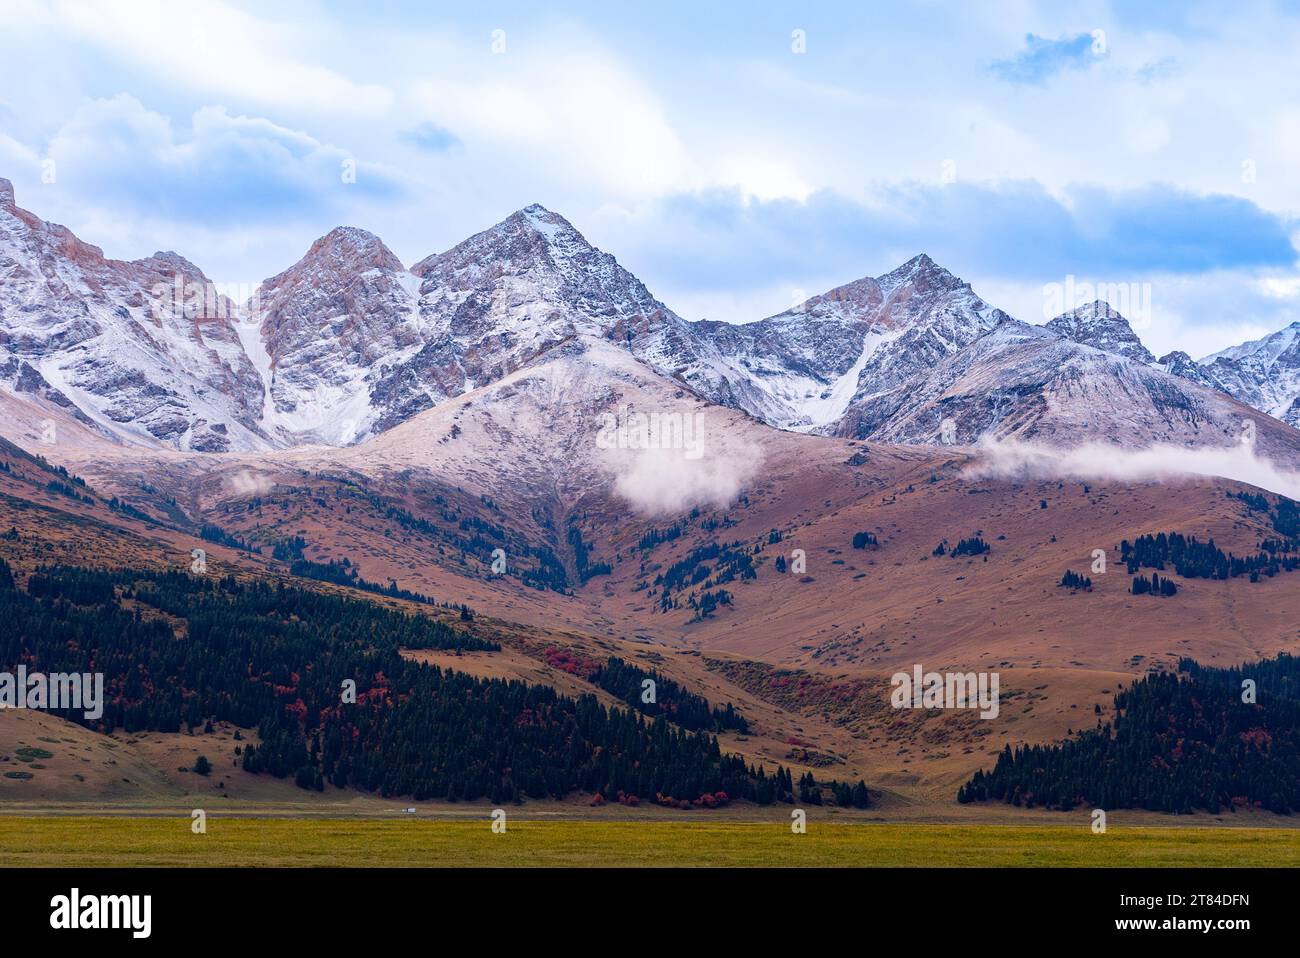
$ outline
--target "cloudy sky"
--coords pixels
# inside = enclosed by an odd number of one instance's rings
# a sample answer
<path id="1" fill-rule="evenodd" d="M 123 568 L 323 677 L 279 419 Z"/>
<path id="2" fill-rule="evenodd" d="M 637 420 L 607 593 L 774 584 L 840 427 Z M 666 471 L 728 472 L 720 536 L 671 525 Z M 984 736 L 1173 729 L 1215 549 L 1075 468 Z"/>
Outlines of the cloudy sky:
<path id="1" fill-rule="evenodd" d="M 448 247 L 534 201 L 562 214 L 684 317 L 750 321 L 859 276 L 881 274 L 923 250 L 1016 317 L 1038 323 L 1069 282 L 1127 291 L 1144 339 L 1157 354 L 1180 347 L 1196 357 L 1300 320 L 1300 69 L 1300 2 L 1014 2 L 640 3 L 529 3 L 273 2 L 90 0 L 42 3 L 0 2 L 0 175 L 14 180 L 20 205 L 68 226 L 118 259 L 174 248 L 221 282 L 252 284 L 294 263 L 317 236 L 342 223 L 375 231 L 406 264 Z"/>

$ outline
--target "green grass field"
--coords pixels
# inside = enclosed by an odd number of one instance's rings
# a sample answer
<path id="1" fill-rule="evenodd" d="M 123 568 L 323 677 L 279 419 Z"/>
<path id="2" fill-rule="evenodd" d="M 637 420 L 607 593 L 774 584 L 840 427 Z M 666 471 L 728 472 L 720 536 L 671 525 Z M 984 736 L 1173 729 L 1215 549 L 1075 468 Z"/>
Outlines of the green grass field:
<path id="1" fill-rule="evenodd" d="M 209 818 L 206 835 L 191 834 L 188 818 L 0 817 L 0 866 L 111 866 L 601 866 L 652 867 L 673 866 L 1071 866 L 1228 866 L 1279 867 L 1300 865 L 1300 831 L 1290 829 L 1113 827 L 1104 835 L 1093 835 L 1086 825 L 1036 826 L 879 824 L 820 824 L 810 820 L 806 835 L 793 835 L 785 824 L 674 822 L 509 821 L 506 834 L 492 834 L 488 822 L 411 820 L 407 821 Z"/>

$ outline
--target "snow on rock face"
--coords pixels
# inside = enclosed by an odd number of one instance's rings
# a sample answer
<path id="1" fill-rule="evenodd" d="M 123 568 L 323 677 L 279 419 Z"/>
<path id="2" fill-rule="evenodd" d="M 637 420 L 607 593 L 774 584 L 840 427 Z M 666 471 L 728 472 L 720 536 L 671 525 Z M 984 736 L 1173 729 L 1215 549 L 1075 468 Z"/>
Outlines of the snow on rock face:
<path id="1" fill-rule="evenodd" d="M 996 326 L 1006 315 L 984 303 L 966 284 L 922 254 L 880 278 L 864 278 L 814 297 L 788 311 L 745 326 L 705 322 L 688 324 L 691 346 L 673 351 L 670 343 L 649 358 L 660 367 L 675 368 L 681 378 L 717 402 L 736 406 L 781 428 L 833 432 L 848 410 L 868 397 L 893 389 Z"/>
<path id="2" fill-rule="evenodd" d="M 266 385 L 270 399 L 264 419 L 265 428 L 290 443 L 311 441 L 343 446 L 369 434 L 384 411 L 373 408 L 370 395 L 387 369 L 416 353 L 424 344 L 412 278 L 379 238 L 361 229 L 341 227 L 318 239 L 298 263 L 263 283 L 246 308 L 260 318 L 261 343 L 268 359 Z"/>
<path id="3" fill-rule="evenodd" d="M 594 248 L 563 218 L 535 204 L 408 271 L 378 238 L 364 230 L 339 227 L 317 241 L 297 264 L 264 282 L 240 313 L 221 296 L 197 311 L 184 309 L 186 291 L 195 285 L 211 286 L 200 270 L 172 252 L 131 263 L 106 260 L 100 250 L 14 206 L 7 180 L 0 195 L 0 275 L 4 325 L 0 329 L 0 386 L 39 382 L 51 401 L 77 406 L 103 430 L 128 441 L 167 444 L 181 449 L 238 450 L 319 442 L 343 446 L 383 431 L 430 407 L 541 359 L 550 350 L 579 334 L 631 343 L 661 325 L 685 325 L 610 256 Z"/>
<path id="4" fill-rule="evenodd" d="M 1300 429 L 1300 322 L 1295 322 L 1284 329 L 1256 341 L 1251 341 L 1205 358 L 1197 366 L 1199 380 Z"/>
<path id="5" fill-rule="evenodd" d="M 1154 365 L 1157 361 L 1151 352 L 1145 347 L 1126 319 L 1103 301 L 1095 301 L 1058 316 L 1047 323 L 1047 328 L 1075 342 L 1141 362 Z"/>
<path id="6" fill-rule="evenodd" d="M 499 379 L 545 355 L 550 350 L 577 335 L 605 337 L 629 343 L 659 325 L 683 323 L 611 256 L 591 246 L 564 218 L 534 204 L 448 250 L 418 262 L 410 272 L 419 279 L 419 326 L 424 345 L 413 356 L 393 365 L 376 381 L 372 399 L 381 412 L 376 425 L 385 429 L 444 399 Z"/>
<path id="7" fill-rule="evenodd" d="M 1150 365 L 1203 386 L 1217 390 L 1291 425 L 1300 427 L 1300 322 L 1267 337 L 1222 351 L 1197 362 L 1183 351 L 1174 351 L 1156 360 L 1145 347 L 1124 318 L 1105 303 L 1098 301 L 1057 317 L 1046 324 L 1048 328 L 1073 341 Z"/>
<path id="8" fill-rule="evenodd" d="M 519 355 L 538 352 L 548 345 L 577 334 L 605 336 L 620 325 L 633 330 L 673 314 L 650 294 L 643 284 L 609 255 L 591 246 L 564 218 L 534 204 L 441 254 L 429 257 L 414 266 L 411 271 L 421 278 L 421 313 L 466 345 L 468 351 L 491 337 L 507 336 L 506 351 Z"/>
<path id="9" fill-rule="evenodd" d="M 15 205 L 12 185 L 0 180 L 0 389 L 33 391 L 59 405 L 72 404 L 103 433 L 125 440 L 194 450 L 265 449 L 273 444 L 260 432 L 261 394 L 257 373 L 245 355 L 233 323 L 234 305 L 214 295 L 211 285 L 199 269 L 173 252 L 129 262 L 106 259 L 100 249 L 78 239 L 69 229 L 43 221 Z"/>
<path id="10" fill-rule="evenodd" d="M 362 445 L 340 451 L 305 450 L 294 454 L 310 466 L 321 455 L 325 462 L 394 473 L 416 467 L 468 491 L 491 495 L 507 512 L 526 515 L 543 503 L 564 513 L 596 492 L 610 493 L 644 514 L 676 513 L 695 505 L 726 506 L 741 492 L 770 453 L 811 442 L 767 428 L 738 411 L 713 404 L 663 376 L 606 338 L 580 334 L 549 351 L 544 359 L 467 392 L 418 415 Z M 674 418 L 679 428 L 648 431 L 635 437 L 618 431 L 634 415 Z"/>
<path id="11" fill-rule="evenodd" d="M 318 239 L 297 264 L 263 283 L 240 315 L 193 264 L 170 251 L 132 262 L 111 261 L 97 248 L 15 206 L 11 184 L 0 179 L 0 388 L 122 441 L 196 450 L 239 451 L 315 443 L 350 445 L 398 426 L 420 413 L 566 355 L 582 340 L 583 369 L 604 363 L 616 379 L 615 356 L 677 388 L 783 429 L 905 442 L 935 442 L 942 419 L 953 418 L 961 436 L 1043 433 L 1068 441 L 1121 436 L 1124 441 L 1218 441 L 1229 420 L 1242 414 L 1234 398 L 1300 427 L 1300 325 L 1197 362 L 1177 351 L 1156 361 L 1121 315 L 1098 301 L 1035 328 L 1017 323 L 923 253 L 883 276 L 858 279 L 754 324 L 687 322 L 669 310 L 611 256 L 591 246 L 565 218 L 534 204 L 408 271 L 376 235 L 344 226 Z M 189 298 L 195 288 L 205 292 L 198 309 Z"/>
<path id="12" fill-rule="evenodd" d="M 840 426 L 839 435 L 889 442 L 943 443 L 945 419 L 951 424 L 950 441 L 967 446 L 987 439 L 1030 438 L 1071 445 L 1097 440 L 1137 448 L 1158 444 L 1190 446 L 1229 446 L 1241 440 L 1244 419 L 1255 420 L 1264 447 L 1293 458 L 1300 453 L 1300 435 L 1254 412 L 1229 397 L 1142 362 L 1073 342 L 1049 329 L 1010 320 L 940 362 L 934 368 L 902 388 L 876 396 L 853 409 Z"/>
<path id="13" fill-rule="evenodd" d="M 1073 341 L 1150 365 L 1203 386 L 1217 390 L 1293 426 L 1300 427 L 1300 322 L 1259 340 L 1242 344 L 1212 355 L 1198 362 L 1182 351 L 1174 351 L 1156 360 L 1132 330 L 1127 320 L 1105 303 L 1098 301 L 1057 317 L 1046 324 L 1047 328 Z"/>
<path id="14" fill-rule="evenodd" d="M 534 204 L 448 250 L 420 261 L 408 272 L 376 237 L 362 230 L 338 229 L 319 240 L 299 263 L 265 283 L 259 292 L 263 334 L 270 363 L 268 429 L 291 442 L 318 441 L 343 446 L 391 428 L 423 411 L 538 361 L 575 336 L 595 336 L 629 344 L 658 326 L 684 324 L 612 257 L 591 246 L 564 218 Z"/>

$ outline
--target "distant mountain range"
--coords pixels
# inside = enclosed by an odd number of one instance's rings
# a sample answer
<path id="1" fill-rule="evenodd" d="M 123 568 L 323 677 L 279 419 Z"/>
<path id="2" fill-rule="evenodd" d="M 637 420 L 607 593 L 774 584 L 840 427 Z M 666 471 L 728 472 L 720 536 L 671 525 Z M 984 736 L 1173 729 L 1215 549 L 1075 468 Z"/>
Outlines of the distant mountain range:
<path id="1" fill-rule="evenodd" d="M 590 245 L 566 219 L 535 204 L 408 270 L 377 236 L 356 228 L 338 228 L 316 241 L 298 263 L 267 281 L 244 303 L 218 296 L 202 270 L 173 252 L 126 263 L 105 258 L 100 249 L 16 206 L 11 183 L 0 179 L 0 389 L 71 416 L 117 442 L 199 451 L 257 451 L 311 444 L 347 446 L 389 430 L 424 411 L 555 357 L 556 350 L 598 337 L 639 360 L 670 383 L 781 429 L 903 443 L 974 442 L 984 437 L 1040 438 L 1069 443 L 1099 439 L 1138 445 L 1160 442 L 1221 445 L 1240 436 L 1243 418 L 1261 413 L 1300 427 L 1300 324 L 1201 360 L 1176 351 L 1156 360 L 1120 313 L 1097 301 L 1038 326 L 1022 323 L 986 303 L 964 282 L 922 254 L 881 277 L 856 280 L 770 318 L 743 325 L 682 319 L 612 257 Z"/>

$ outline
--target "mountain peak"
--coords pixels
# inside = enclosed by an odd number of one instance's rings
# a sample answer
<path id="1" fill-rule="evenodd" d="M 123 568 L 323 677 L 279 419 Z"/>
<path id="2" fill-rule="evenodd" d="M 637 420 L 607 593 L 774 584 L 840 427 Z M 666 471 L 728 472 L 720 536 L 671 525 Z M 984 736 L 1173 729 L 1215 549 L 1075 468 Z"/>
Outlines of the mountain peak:
<path id="1" fill-rule="evenodd" d="M 358 227 L 338 226 L 315 241 L 306 253 L 292 269 L 298 269 L 308 264 L 321 263 L 336 267 L 344 267 L 350 272 L 360 272 L 372 268 L 381 268 L 400 273 L 404 268 L 400 261 L 376 235 Z"/>
<path id="2" fill-rule="evenodd" d="M 15 205 L 15 197 L 14 188 L 12 182 L 6 178 L 0 177 L 0 206 L 11 207 Z"/>
<path id="3" fill-rule="evenodd" d="M 562 216 L 537 203 L 533 203 L 515 212 L 503 222 L 528 228 L 541 235 L 549 242 L 553 242 L 562 235 L 569 239 L 575 239 L 585 244 L 585 240 L 577 230 Z"/>
<path id="4" fill-rule="evenodd" d="M 167 251 L 157 251 L 145 259 L 135 261 L 140 265 L 153 267 L 194 278 L 206 279 L 205 275 L 198 266 L 177 252 L 169 250 Z"/>
<path id="5" fill-rule="evenodd" d="M 877 282 L 886 295 L 898 288 L 909 284 L 924 289 L 936 288 L 955 289 L 967 285 L 952 273 L 938 264 L 927 253 L 919 253 L 895 269 L 877 278 Z"/>
<path id="6" fill-rule="evenodd" d="M 1203 365 L 1209 365 L 1220 359 L 1235 361 L 1253 357 L 1271 362 L 1284 353 L 1290 353 L 1294 356 L 1293 347 L 1300 342 L 1300 321 L 1294 321 L 1289 325 L 1256 340 L 1248 341 L 1204 357 L 1199 362 Z"/>
<path id="7" fill-rule="evenodd" d="M 327 245 L 337 247 L 368 248 L 376 246 L 383 247 L 382 241 L 374 234 L 362 228 L 350 226 L 338 226 L 320 238 L 315 245 Z"/>
<path id="8" fill-rule="evenodd" d="M 1205 385 L 1210 384 L 1199 366 L 1188 353 L 1182 350 L 1174 350 L 1158 358 L 1158 365 L 1167 372 Z"/>
<path id="9" fill-rule="evenodd" d="M 1089 323 L 1104 322 L 1117 322 L 1122 323 L 1126 326 L 1130 325 L 1125 317 L 1103 300 L 1095 300 L 1090 303 L 1084 304 L 1064 313 L 1053 322 L 1061 319 L 1070 318 Z"/>
<path id="10" fill-rule="evenodd" d="M 1144 345 L 1125 317 L 1103 300 L 1095 300 L 1057 316 L 1046 324 L 1047 328 L 1069 340 L 1147 364 L 1156 364 L 1156 358 Z"/>
<path id="11" fill-rule="evenodd" d="M 429 255 L 412 266 L 410 272 L 421 278 L 425 278 L 439 261 L 463 264 L 466 257 L 482 262 L 502 256 L 515 259 L 524 250 L 532 250 L 534 254 L 543 251 L 562 257 L 598 253 L 568 220 L 538 203 L 532 203 L 514 212 L 490 228 L 472 236 L 446 251 Z"/>

